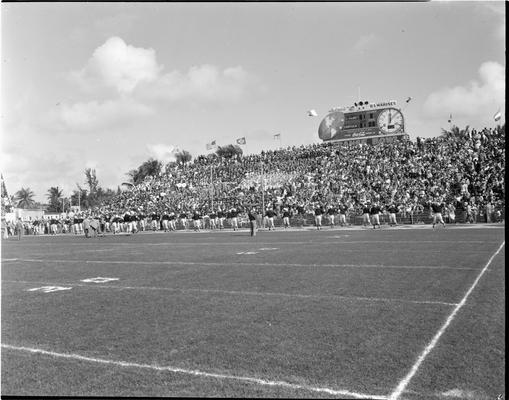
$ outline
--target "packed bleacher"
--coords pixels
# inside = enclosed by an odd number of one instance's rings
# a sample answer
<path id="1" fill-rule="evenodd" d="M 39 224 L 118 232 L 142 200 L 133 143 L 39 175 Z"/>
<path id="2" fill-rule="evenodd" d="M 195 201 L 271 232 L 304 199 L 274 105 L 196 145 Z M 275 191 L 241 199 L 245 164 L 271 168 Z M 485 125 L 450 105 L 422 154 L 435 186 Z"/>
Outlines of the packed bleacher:
<path id="1" fill-rule="evenodd" d="M 296 147 L 231 158 L 221 158 L 215 155 L 198 157 L 191 164 L 174 166 L 158 177 L 149 177 L 141 184 L 119 195 L 104 209 L 108 212 L 121 214 L 127 210 L 147 213 L 169 211 L 177 214 L 198 212 L 203 216 L 215 211 L 243 210 L 250 207 L 274 209 L 277 213 L 286 208 L 292 210 L 295 215 L 310 212 L 318 202 L 324 206 L 346 204 L 353 213 L 360 212 L 363 204 L 377 202 L 383 205 L 395 204 L 403 210 L 426 209 L 432 199 L 437 199 L 460 210 L 504 210 L 505 126 L 460 134 L 447 134 L 432 138 L 378 143 L 373 145 L 330 143 Z"/>
<path id="2" fill-rule="evenodd" d="M 505 126 L 468 131 L 462 134 L 449 132 L 435 138 L 381 142 L 371 145 L 361 143 L 345 144 L 340 142 L 291 147 L 278 150 L 263 151 L 259 154 L 226 158 L 213 154 L 198 157 L 192 162 L 185 164 L 169 164 L 160 176 L 149 176 L 141 183 L 121 193 L 93 212 L 109 230 L 114 221 L 120 221 L 119 231 L 143 229 L 189 228 L 199 219 L 198 227 L 205 225 L 212 228 L 229 222 L 232 216 L 243 218 L 248 210 L 255 209 L 259 215 L 266 215 L 267 210 L 273 210 L 280 222 L 284 214 L 292 216 L 292 225 L 301 225 L 313 220 L 313 212 L 320 205 L 326 214 L 337 213 L 339 209 L 346 210 L 348 223 L 359 223 L 365 206 L 376 203 L 386 214 L 389 209 L 397 209 L 399 220 L 414 223 L 422 222 L 430 210 L 432 201 L 441 205 L 448 222 L 499 222 L 505 219 Z M 87 213 L 68 215 L 57 218 L 57 232 L 78 232 Z M 37 233 L 55 233 L 48 221 L 38 221 Z M 177 223 L 166 225 L 162 222 L 166 219 Z M 129 219 L 136 221 L 136 226 L 130 227 Z M 35 231 L 30 221 L 26 229 Z"/>

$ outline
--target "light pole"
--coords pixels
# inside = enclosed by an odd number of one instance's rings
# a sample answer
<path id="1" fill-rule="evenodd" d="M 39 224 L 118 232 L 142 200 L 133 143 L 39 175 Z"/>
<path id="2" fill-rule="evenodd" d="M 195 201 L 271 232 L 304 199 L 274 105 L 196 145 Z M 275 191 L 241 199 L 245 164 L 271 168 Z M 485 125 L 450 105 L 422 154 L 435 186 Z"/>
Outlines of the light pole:
<path id="1" fill-rule="evenodd" d="M 78 211 L 81 211 L 80 203 L 80 199 L 81 191 L 80 187 L 78 185 Z"/>
<path id="2" fill-rule="evenodd" d="M 210 179 L 211 189 L 210 187 L 211 195 L 211 206 L 212 212 L 214 209 L 214 193 L 213 176 L 213 170 L 212 165 L 211 163 L 210 170 Z"/>
<path id="3" fill-rule="evenodd" d="M 264 177 L 263 160 L 261 163 L 261 176 L 262 182 L 261 186 L 262 188 L 262 218 L 264 213 L 265 208 L 264 201 Z"/>

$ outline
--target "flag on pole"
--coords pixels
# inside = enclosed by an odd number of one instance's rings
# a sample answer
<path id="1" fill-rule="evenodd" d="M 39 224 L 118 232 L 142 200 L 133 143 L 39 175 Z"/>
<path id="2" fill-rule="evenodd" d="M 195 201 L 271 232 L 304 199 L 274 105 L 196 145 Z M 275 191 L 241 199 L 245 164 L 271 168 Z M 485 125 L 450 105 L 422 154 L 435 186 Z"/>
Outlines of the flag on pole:
<path id="1" fill-rule="evenodd" d="M 216 140 L 214 140 L 210 143 L 207 143 L 206 145 L 206 149 L 209 150 L 210 150 L 217 147 L 216 144 Z"/>
<path id="2" fill-rule="evenodd" d="M 241 145 L 245 145 L 246 143 L 246 138 L 244 137 L 240 138 L 239 137 L 236 141 L 237 144 Z"/>
<path id="3" fill-rule="evenodd" d="M 409 103 L 410 102 L 412 98 L 410 97 L 409 96 L 406 100 L 406 103 Z"/>
<path id="4" fill-rule="evenodd" d="M 495 121 L 499 121 L 501 118 L 501 113 L 500 108 L 495 114 L 493 118 L 494 118 Z"/>
<path id="5" fill-rule="evenodd" d="M 448 123 L 451 123 L 452 121 L 452 114 L 450 114 L 450 116 L 448 120 Z"/>
<path id="6" fill-rule="evenodd" d="M 307 111 L 308 116 L 316 117 L 318 115 L 316 111 L 317 110 L 312 109 Z"/>
<path id="7" fill-rule="evenodd" d="M 275 134 L 274 137 L 275 140 L 279 140 L 281 137 L 281 135 L 279 134 Z"/>

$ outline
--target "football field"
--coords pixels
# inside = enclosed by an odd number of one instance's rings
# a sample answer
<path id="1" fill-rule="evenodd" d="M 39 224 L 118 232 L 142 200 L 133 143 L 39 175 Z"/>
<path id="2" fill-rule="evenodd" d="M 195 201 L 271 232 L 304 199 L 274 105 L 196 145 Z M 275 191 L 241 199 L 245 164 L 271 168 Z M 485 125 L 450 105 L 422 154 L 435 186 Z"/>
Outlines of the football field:
<path id="1" fill-rule="evenodd" d="M 260 231 L 252 238 L 247 230 L 215 232 L 149 232 L 86 239 L 82 236 L 30 236 L 2 241 L 1 288 L 1 395 L 264 397 L 411 399 L 494 399 L 505 392 L 505 239 L 503 225 L 439 227 L 433 231 L 430 226 L 371 229 L 356 228 L 280 231 Z"/>

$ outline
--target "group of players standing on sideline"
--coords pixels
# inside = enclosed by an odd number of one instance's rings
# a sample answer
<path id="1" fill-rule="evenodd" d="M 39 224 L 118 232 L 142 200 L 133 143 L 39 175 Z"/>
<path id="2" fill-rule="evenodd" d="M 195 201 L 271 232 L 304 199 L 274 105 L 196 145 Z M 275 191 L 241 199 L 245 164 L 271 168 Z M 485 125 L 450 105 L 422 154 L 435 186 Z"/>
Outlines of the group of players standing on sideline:
<path id="1" fill-rule="evenodd" d="M 277 212 L 274 208 L 268 207 L 263 214 L 251 206 L 240 209 L 220 210 L 201 213 L 197 210 L 177 212 L 168 210 L 147 212 L 135 209 L 121 213 L 98 212 L 92 213 L 70 213 L 64 216 L 43 220 L 23 221 L 23 227 L 25 234 L 53 234 L 62 233 L 85 234 L 85 236 L 109 233 L 115 234 L 124 233 L 130 234 L 148 230 L 169 232 L 181 229 L 185 230 L 192 229 L 198 232 L 202 229 L 219 230 L 229 227 L 235 231 L 247 224 L 251 225 L 251 235 L 256 231 L 256 226 L 266 227 L 270 230 L 276 230 L 275 218 L 282 217 L 282 228 L 286 229 L 292 226 L 291 218 L 303 218 L 306 212 L 314 214 L 314 225 L 317 230 L 321 230 L 323 217 L 331 228 L 337 225 L 343 227 L 348 225 L 346 216 L 351 216 L 356 214 L 353 206 L 341 203 L 337 207 L 331 204 L 319 203 L 313 203 L 313 209 L 304 210 L 297 207 L 285 206 Z M 388 214 L 388 226 L 398 226 L 396 215 L 403 211 L 403 206 L 392 203 L 384 206 L 377 202 L 365 202 L 361 204 L 362 226 L 381 229 L 380 217 L 381 213 Z M 432 224 L 433 230 L 438 223 L 445 227 L 444 214 L 450 223 L 456 223 L 454 204 L 445 204 L 440 198 L 434 197 L 427 204 L 433 219 Z M 6 236 L 13 235 L 20 227 L 7 225 Z"/>

